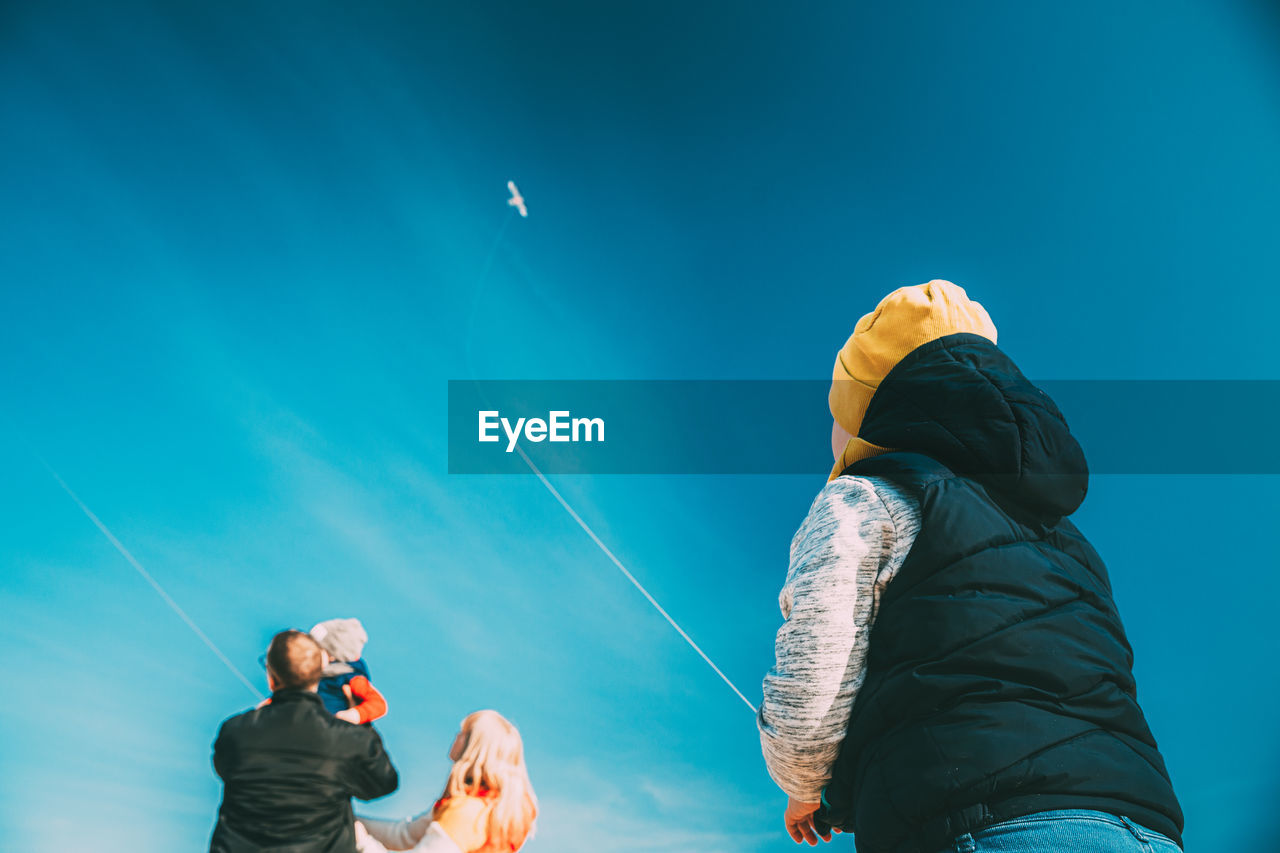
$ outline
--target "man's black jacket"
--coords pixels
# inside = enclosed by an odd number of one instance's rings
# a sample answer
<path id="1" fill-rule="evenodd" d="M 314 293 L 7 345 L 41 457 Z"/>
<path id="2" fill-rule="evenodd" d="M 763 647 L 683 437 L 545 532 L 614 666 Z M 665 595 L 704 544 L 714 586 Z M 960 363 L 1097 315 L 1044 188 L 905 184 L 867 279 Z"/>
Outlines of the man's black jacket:
<path id="1" fill-rule="evenodd" d="M 243 853 L 268 850 L 280 853 L 353 853 L 355 842 L 351 796 L 365 801 L 392 793 L 398 786 L 398 776 L 385 751 L 380 737 L 370 725 L 350 725 L 327 712 L 316 692 L 289 689 L 275 691 L 269 704 L 225 720 L 214 744 L 213 767 L 224 783 L 224 794 L 210 848 L 211 853 Z"/>

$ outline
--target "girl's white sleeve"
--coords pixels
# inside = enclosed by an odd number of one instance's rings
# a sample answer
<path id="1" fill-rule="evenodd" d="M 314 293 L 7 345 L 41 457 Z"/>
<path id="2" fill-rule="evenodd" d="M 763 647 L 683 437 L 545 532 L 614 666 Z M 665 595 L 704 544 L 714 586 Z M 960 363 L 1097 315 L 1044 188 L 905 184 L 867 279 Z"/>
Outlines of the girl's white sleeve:
<path id="1" fill-rule="evenodd" d="M 464 853 L 457 844 L 438 823 L 430 823 L 422 839 L 412 849 L 411 853 Z"/>
<path id="2" fill-rule="evenodd" d="M 863 682 L 871 629 L 880 595 L 902 563 L 919 527 L 918 507 L 883 479 L 842 476 L 824 486 L 792 541 L 788 574 L 779 600 L 784 622 L 775 639 L 776 664 L 764 679 L 763 699 L 757 720 L 764 757 L 771 777 L 789 797 L 807 803 L 819 802 L 846 733 L 856 694 Z"/>
<path id="3" fill-rule="evenodd" d="M 385 850 L 398 851 L 412 850 L 423 839 L 432 823 L 432 813 L 430 810 L 415 817 L 398 820 L 391 820 L 357 817 L 357 822 L 363 825 L 365 833 L 362 838 L 358 829 L 358 850 L 362 853 L 381 853 Z"/>

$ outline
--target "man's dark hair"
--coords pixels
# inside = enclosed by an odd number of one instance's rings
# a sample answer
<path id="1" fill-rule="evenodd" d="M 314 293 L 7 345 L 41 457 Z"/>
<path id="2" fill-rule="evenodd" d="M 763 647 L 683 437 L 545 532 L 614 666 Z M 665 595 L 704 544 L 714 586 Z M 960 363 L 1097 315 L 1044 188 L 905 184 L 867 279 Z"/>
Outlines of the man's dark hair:
<path id="1" fill-rule="evenodd" d="M 308 634 L 297 630 L 288 630 L 278 633 L 272 640 L 266 656 L 266 663 L 275 680 L 277 688 L 309 688 L 317 684 L 321 677 L 323 666 L 321 646 Z"/>

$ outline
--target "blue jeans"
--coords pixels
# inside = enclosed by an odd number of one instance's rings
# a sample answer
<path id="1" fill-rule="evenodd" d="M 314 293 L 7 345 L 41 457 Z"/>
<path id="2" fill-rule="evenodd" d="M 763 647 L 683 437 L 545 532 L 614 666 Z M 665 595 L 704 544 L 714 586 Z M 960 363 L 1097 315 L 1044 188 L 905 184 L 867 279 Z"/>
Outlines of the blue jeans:
<path id="1" fill-rule="evenodd" d="M 1139 825 L 1127 818 L 1095 810 L 1071 809 L 1038 812 L 988 826 L 974 833 L 967 833 L 956 838 L 952 847 L 939 853 L 1056 853 L 1063 850 L 1072 853 L 1180 853 L 1181 848 L 1168 837 Z"/>

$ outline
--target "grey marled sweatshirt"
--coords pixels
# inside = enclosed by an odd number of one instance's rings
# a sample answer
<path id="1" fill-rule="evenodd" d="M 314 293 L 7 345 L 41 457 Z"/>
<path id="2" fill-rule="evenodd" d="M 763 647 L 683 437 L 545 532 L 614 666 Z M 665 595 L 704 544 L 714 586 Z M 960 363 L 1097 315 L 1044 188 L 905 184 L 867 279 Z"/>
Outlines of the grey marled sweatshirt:
<path id="1" fill-rule="evenodd" d="M 855 697 L 863 681 L 872 628 L 881 595 L 902 564 L 918 532 L 921 520 L 916 502 L 883 478 L 842 476 L 828 483 L 819 493 L 791 543 L 789 568 L 779 601 L 784 623 L 776 637 L 776 664 L 763 681 L 764 694 L 758 717 L 763 753 L 770 775 L 789 797 L 808 803 L 818 803 L 846 733 Z"/>

